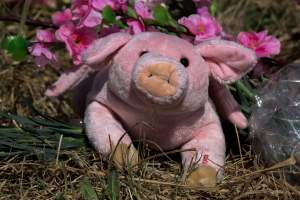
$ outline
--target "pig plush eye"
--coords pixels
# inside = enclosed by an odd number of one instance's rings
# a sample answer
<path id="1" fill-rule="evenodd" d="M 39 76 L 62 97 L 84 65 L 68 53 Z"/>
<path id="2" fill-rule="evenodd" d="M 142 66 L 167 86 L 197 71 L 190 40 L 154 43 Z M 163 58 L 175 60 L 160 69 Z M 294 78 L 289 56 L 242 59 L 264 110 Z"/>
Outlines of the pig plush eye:
<path id="1" fill-rule="evenodd" d="M 140 56 L 145 55 L 143 54 L 148 53 L 148 51 L 143 51 L 138 55 Z"/>
<path id="2" fill-rule="evenodd" d="M 182 57 L 180 60 L 180 63 L 186 67 L 190 66 L 189 65 L 189 61 L 186 57 Z"/>

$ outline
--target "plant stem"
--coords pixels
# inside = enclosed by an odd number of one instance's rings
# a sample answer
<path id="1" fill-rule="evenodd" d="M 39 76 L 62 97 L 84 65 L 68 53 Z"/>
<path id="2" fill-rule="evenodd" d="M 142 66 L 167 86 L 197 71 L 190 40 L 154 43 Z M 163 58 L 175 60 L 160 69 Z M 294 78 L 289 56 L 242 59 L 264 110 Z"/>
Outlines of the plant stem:
<path id="1" fill-rule="evenodd" d="M 20 26 L 19 33 L 20 35 L 24 34 L 25 30 L 24 29 L 27 16 L 30 6 L 31 2 L 31 0 L 25 0 L 23 8 L 20 22 Z"/>
<path id="2" fill-rule="evenodd" d="M 56 25 L 51 23 L 39 21 L 37 20 L 26 19 L 25 24 L 28 25 L 34 26 L 38 26 L 46 28 L 52 28 L 56 29 L 59 27 Z M 0 16 L 0 21 L 6 21 L 15 22 L 19 22 L 21 21 L 20 17 L 16 16 Z"/>
<path id="3" fill-rule="evenodd" d="M 235 83 L 238 88 L 243 92 L 244 92 L 244 94 L 252 100 L 255 100 L 255 94 L 246 87 L 242 81 L 238 81 Z"/>

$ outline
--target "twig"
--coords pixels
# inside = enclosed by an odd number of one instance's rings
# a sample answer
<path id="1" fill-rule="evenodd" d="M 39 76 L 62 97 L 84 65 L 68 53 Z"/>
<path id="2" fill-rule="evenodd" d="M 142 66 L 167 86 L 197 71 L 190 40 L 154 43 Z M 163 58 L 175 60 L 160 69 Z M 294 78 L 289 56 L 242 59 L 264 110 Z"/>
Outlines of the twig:
<path id="1" fill-rule="evenodd" d="M 294 157 L 290 157 L 289 159 L 282 161 L 268 168 L 267 168 L 260 170 L 255 171 L 247 174 L 245 174 L 241 176 L 233 178 L 233 182 L 234 181 L 237 179 L 242 179 L 247 177 L 252 176 L 266 172 L 272 171 L 282 168 L 294 165 L 296 164 L 296 161 Z"/>
<path id="2" fill-rule="evenodd" d="M 1 192 L 3 187 L 4 187 L 7 182 L 7 180 L 4 180 L 0 185 L 0 192 Z"/>
<path id="3" fill-rule="evenodd" d="M 39 20 L 26 19 L 25 24 L 28 25 L 35 26 L 39 26 L 45 28 L 49 28 L 58 29 L 58 26 L 54 24 L 46 22 L 38 21 Z M 16 16 L 0 16 L 0 21 L 6 21 L 15 22 L 19 22 L 21 21 L 20 17 Z"/>
<path id="4" fill-rule="evenodd" d="M 243 168 L 245 169 L 243 159 L 241 147 L 239 136 L 239 134 L 236 124 L 235 126 L 235 130 L 237 138 L 239 150 L 241 162 Z"/>
<path id="5" fill-rule="evenodd" d="M 279 180 L 280 183 L 284 185 L 290 190 L 295 193 L 299 198 L 300 196 L 300 191 L 295 188 L 295 187 L 291 185 L 287 182 L 285 181 Z"/>
<path id="6" fill-rule="evenodd" d="M 257 195 L 261 195 L 260 196 L 264 195 L 265 196 L 263 197 L 268 196 L 274 197 L 275 196 L 271 193 L 267 191 L 261 190 L 257 191 L 252 191 L 246 192 L 240 195 L 235 197 L 234 200 L 237 200 L 242 199 L 246 197 L 248 198 L 246 199 L 250 199 L 250 196 L 255 195 L 256 198 L 258 198 Z"/>
<path id="7" fill-rule="evenodd" d="M 27 17 L 29 10 L 31 2 L 31 0 L 25 0 L 21 16 L 19 31 L 20 36 L 21 35 L 24 33 L 24 26 L 26 22 Z"/>
<path id="8" fill-rule="evenodd" d="M 56 164 L 57 165 L 58 165 L 60 150 L 61 150 L 62 138 L 63 140 L 63 135 L 61 134 L 59 141 L 59 143 L 57 151 Z"/>

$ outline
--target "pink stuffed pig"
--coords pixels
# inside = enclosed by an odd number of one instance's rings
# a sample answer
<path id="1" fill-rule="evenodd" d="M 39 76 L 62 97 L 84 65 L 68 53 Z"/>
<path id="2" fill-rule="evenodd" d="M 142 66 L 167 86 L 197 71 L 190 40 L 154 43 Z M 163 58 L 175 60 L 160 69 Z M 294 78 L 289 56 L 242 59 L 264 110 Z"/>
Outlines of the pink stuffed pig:
<path id="1" fill-rule="evenodd" d="M 76 67 L 64 73 L 54 85 L 46 91 L 46 95 L 51 96 L 59 95 L 68 89 L 76 86 L 75 105 L 76 109 L 84 113 L 84 122 L 87 135 L 90 141 L 99 153 L 103 155 L 112 155 L 114 162 L 118 167 L 122 167 L 126 164 L 136 165 L 138 161 L 138 152 L 132 144 L 132 139 L 149 141 L 150 146 L 159 147 L 164 150 L 182 149 L 181 155 L 183 164 L 186 170 L 191 165 L 198 166 L 187 176 L 187 183 L 194 186 L 200 185 L 213 186 L 222 178 L 225 155 L 225 142 L 223 132 L 219 120 L 208 92 L 210 80 L 211 79 L 210 89 L 215 102 L 223 115 L 240 127 L 246 127 L 247 121 L 240 111 L 237 104 L 223 83 L 230 83 L 239 79 L 255 66 L 256 60 L 254 52 L 234 42 L 221 40 L 212 40 L 204 42 L 196 46 L 178 37 L 156 32 L 139 33 L 134 36 L 124 33 L 115 33 L 95 41 L 84 53 L 82 57 L 84 64 Z"/>

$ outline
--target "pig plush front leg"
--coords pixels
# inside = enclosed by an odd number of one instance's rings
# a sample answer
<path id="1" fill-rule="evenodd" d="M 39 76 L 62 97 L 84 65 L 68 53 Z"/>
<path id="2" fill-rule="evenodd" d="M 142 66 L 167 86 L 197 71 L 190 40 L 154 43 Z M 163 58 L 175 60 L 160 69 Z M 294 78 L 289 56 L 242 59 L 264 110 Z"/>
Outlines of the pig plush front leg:
<path id="1" fill-rule="evenodd" d="M 182 146 L 182 150 L 190 149 L 194 149 L 194 151 L 183 151 L 181 154 L 184 167 L 187 169 L 194 164 L 198 167 L 190 173 L 187 178 L 187 183 L 192 186 L 202 186 L 211 187 L 215 186 L 218 180 L 222 178 L 223 174 L 223 168 L 225 156 L 225 140 L 220 124 L 217 122 L 213 122 L 197 130 L 194 138 Z"/>
<path id="2" fill-rule="evenodd" d="M 237 126 L 238 128 L 242 128 L 243 129 L 247 127 L 247 119 L 241 111 L 240 108 L 239 104 L 237 103 L 227 87 L 212 78 L 210 81 L 209 92 L 210 90 L 210 96 L 214 103 L 218 112 L 226 119 Z"/>
<path id="3" fill-rule="evenodd" d="M 93 102 L 88 105 L 85 114 L 84 121 L 87 135 L 92 144 L 98 152 L 102 155 L 110 155 L 114 163 L 118 169 L 122 169 L 126 166 L 135 166 L 138 162 L 138 152 L 132 144 L 132 142 L 130 138 L 125 131 L 122 126 L 115 118 L 109 109 L 97 102 Z"/>

